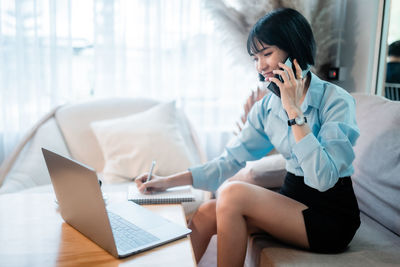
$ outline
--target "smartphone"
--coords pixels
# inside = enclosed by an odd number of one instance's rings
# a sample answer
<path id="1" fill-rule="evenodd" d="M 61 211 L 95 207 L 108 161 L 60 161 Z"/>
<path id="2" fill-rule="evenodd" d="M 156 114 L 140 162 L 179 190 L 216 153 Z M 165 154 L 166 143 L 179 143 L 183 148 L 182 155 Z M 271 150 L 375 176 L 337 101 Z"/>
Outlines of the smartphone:
<path id="1" fill-rule="evenodd" d="M 274 83 L 273 82 L 269 82 L 269 83 L 267 86 L 268 89 L 272 92 L 279 97 L 281 97 L 280 94 L 280 90 L 278 86 Z M 288 66 L 296 73 L 296 71 L 297 70 L 293 69 L 293 65 L 290 59 L 288 57 L 284 64 Z M 310 70 L 310 66 L 307 66 L 307 69 L 302 71 L 302 77 L 305 77 L 309 71 Z M 261 82 L 265 82 L 265 77 L 260 74 L 259 75 L 259 79 Z M 282 83 L 284 81 L 280 75 L 275 75 L 275 78 L 279 79 Z"/>

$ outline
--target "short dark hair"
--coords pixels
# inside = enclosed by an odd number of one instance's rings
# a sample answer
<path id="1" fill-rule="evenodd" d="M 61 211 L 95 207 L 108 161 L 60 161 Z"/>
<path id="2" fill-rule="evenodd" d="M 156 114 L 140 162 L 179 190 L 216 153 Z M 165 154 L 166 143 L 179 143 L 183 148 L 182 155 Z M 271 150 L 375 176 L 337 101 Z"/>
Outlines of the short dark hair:
<path id="1" fill-rule="evenodd" d="M 247 50 L 250 55 L 257 53 L 260 51 L 257 46 L 263 43 L 276 46 L 288 53 L 290 60 L 297 59 L 301 68 L 304 69 L 309 65 L 314 65 L 315 62 L 316 46 L 311 27 L 305 17 L 296 10 L 288 8 L 279 8 L 267 14 L 257 21 L 250 31 L 247 42 Z"/>
<path id="2" fill-rule="evenodd" d="M 389 56 L 393 56 L 400 57 L 400 40 L 394 42 L 389 45 L 388 54 Z"/>

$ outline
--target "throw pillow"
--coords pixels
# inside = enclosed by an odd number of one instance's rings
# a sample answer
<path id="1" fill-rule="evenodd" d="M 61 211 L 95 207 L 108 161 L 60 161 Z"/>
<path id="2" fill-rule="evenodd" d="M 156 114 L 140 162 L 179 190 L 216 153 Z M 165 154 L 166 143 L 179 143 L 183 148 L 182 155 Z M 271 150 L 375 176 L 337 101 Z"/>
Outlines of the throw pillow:
<path id="1" fill-rule="evenodd" d="M 152 160 L 156 160 L 157 163 L 154 169 L 154 174 L 164 176 L 185 170 L 192 165 L 191 158 L 181 133 L 177 124 L 178 112 L 175 106 L 175 102 L 168 102 L 170 103 L 160 104 L 143 112 L 120 118 L 108 120 L 91 122 L 91 127 L 100 145 L 105 161 L 105 166 L 103 170 L 104 177 L 107 181 L 107 174 L 111 177 L 116 175 L 126 178 L 134 178 L 141 174 L 149 171 Z"/>

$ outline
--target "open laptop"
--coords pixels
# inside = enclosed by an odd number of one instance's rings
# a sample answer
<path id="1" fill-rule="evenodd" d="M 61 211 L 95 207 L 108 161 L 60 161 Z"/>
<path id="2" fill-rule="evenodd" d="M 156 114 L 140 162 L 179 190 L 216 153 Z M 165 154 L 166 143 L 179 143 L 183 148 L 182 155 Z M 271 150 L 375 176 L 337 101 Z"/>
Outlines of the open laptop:
<path id="1" fill-rule="evenodd" d="M 63 219 L 67 223 L 115 257 L 120 258 L 141 252 L 186 236 L 192 231 L 190 229 L 169 221 L 141 206 L 129 201 L 107 205 L 107 210 L 105 205 L 96 172 L 92 169 L 76 161 L 66 158 L 46 149 L 42 148 L 43 153 Z"/>

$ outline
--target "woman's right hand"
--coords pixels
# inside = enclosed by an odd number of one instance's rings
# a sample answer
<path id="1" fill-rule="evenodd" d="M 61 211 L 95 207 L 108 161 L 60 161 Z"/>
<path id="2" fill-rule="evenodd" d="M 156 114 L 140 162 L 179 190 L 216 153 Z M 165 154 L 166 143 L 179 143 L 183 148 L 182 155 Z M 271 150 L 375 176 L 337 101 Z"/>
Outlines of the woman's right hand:
<path id="1" fill-rule="evenodd" d="M 164 177 L 158 176 L 153 174 L 150 181 L 147 182 L 148 172 L 137 177 L 135 180 L 136 185 L 138 189 L 141 193 L 150 194 L 153 192 L 159 192 L 164 191 L 171 186 L 168 185 L 168 180 Z"/>

